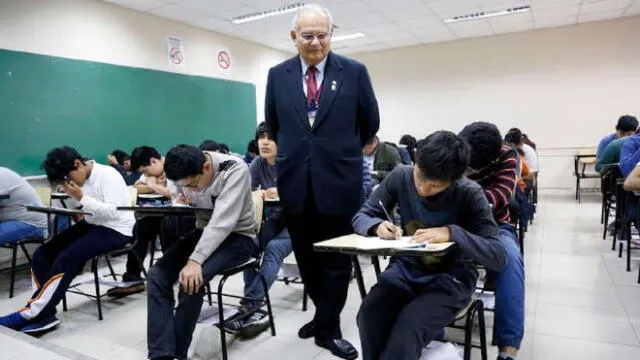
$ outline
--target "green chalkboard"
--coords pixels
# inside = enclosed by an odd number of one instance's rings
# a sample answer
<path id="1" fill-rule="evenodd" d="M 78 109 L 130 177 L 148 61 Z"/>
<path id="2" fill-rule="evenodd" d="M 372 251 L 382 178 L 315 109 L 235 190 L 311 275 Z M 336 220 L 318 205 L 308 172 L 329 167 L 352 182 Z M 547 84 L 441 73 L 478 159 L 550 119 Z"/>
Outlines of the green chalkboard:
<path id="1" fill-rule="evenodd" d="M 162 154 L 175 144 L 184 143 L 197 145 L 205 138 L 227 143 L 235 152 L 243 153 L 249 140 L 253 137 L 256 125 L 256 97 L 254 84 L 210 78 L 62 58 L 0 49 L 0 166 L 8 167 L 24 176 L 43 174 L 40 165 L 47 151 L 56 146 L 65 145 L 73 146 L 84 156 L 104 162 L 106 156 L 112 149 L 119 148 L 129 152 L 137 145 L 154 145 Z"/>

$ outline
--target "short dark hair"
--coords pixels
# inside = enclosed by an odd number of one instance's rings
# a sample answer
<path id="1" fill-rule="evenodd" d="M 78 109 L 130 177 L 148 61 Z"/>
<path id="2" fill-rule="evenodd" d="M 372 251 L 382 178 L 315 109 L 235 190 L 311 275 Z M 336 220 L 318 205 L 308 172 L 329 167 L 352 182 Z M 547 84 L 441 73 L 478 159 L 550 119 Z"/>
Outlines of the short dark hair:
<path id="1" fill-rule="evenodd" d="M 399 141 L 399 144 L 402 145 L 406 146 L 408 148 L 414 148 L 417 146 L 417 142 L 416 138 L 412 136 L 407 134 L 402 136 Z"/>
<path id="2" fill-rule="evenodd" d="M 122 150 L 118 149 L 116 149 L 111 152 L 111 153 L 116 159 L 119 165 L 123 165 L 124 161 L 130 160 L 130 158 L 129 154 L 128 154 Z"/>
<path id="3" fill-rule="evenodd" d="M 255 139 L 256 141 L 265 135 L 270 139 L 271 139 L 270 134 L 269 136 L 268 128 L 266 124 L 266 122 L 262 122 L 258 124 L 255 135 Z"/>
<path id="4" fill-rule="evenodd" d="M 203 151 L 218 151 L 219 149 L 219 144 L 216 142 L 212 140 L 205 140 L 200 144 L 199 149 Z"/>
<path id="5" fill-rule="evenodd" d="M 504 141 L 510 143 L 518 145 L 522 143 L 523 141 L 523 136 L 522 132 L 518 129 L 517 128 L 513 128 L 508 131 L 504 138 Z"/>
<path id="6" fill-rule="evenodd" d="M 633 116 L 629 115 L 622 115 L 618 120 L 618 122 L 616 128 L 617 131 L 626 132 L 636 131 L 638 128 L 639 124 L 637 118 Z"/>
<path id="7" fill-rule="evenodd" d="M 247 152 L 251 153 L 258 154 L 259 150 L 257 141 L 255 140 L 251 140 L 248 145 L 247 148 Z"/>
<path id="8" fill-rule="evenodd" d="M 61 146 L 53 149 L 49 151 L 41 165 L 46 174 L 48 182 L 52 185 L 57 185 L 63 183 L 70 172 L 77 168 L 74 164 L 75 160 L 81 160 L 84 164 L 85 160 L 76 149 L 68 146 Z"/>
<path id="9" fill-rule="evenodd" d="M 165 173 L 167 178 L 173 181 L 180 180 L 192 176 L 196 176 L 202 173 L 203 167 L 207 159 L 201 149 L 191 145 L 180 144 L 170 149 L 165 158 L 164 167 Z"/>
<path id="10" fill-rule="evenodd" d="M 461 178 L 469 165 L 470 151 L 469 146 L 457 135 L 449 131 L 438 131 L 425 138 L 418 148 L 416 159 L 416 164 L 426 179 L 453 182 Z"/>
<path id="11" fill-rule="evenodd" d="M 485 168 L 499 157 L 502 146 L 502 137 L 496 125 L 485 122 L 473 122 L 463 128 L 459 135 L 461 138 L 469 144 L 471 148 L 470 167 L 477 170 Z"/>
<path id="12" fill-rule="evenodd" d="M 161 155 L 155 148 L 148 146 L 140 146 L 133 149 L 131 156 L 131 169 L 134 171 L 138 171 L 141 166 L 149 166 L 151 162 L 151 159 L 162 159 Z"/>
<path id="13" fill-rule="evenodd" d="M 380 140 L 379 139 L 377 135 L 375 136 L 374 136 L 369 139 L 365 145 L 371 145 L 375 142 Z"/>
<path id="14" fill-rule="evenodd" d="M 228 154 L 230 153 L 230 149 L 228 145 L 224 143 L 221 143 L 220 142 L 218 151 L 224 154 Z"/>

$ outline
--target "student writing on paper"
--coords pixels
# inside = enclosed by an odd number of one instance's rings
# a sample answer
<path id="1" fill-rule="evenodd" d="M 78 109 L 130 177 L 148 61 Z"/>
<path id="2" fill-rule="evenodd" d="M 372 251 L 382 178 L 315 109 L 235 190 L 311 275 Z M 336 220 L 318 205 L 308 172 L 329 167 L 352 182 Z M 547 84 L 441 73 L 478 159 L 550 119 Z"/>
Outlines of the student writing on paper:
<path id="1" fill-rule="evenodd" d="M 180 192 L 190 198 L 193 205 L 199 208 L 212 209 L 212 212 L 197 212 L 196 230 L 181 234 L 182 239 L 169 248 L 148 273 L 148 317 L 147 326 L 149 359 L 187 359 L 187 353 L 203 302 L 203 286 L 223 270 L 241 264 L 258 253 L 257 224 L 250 186 L 251 181 L 248 167 L 243 160 L 234 156 L 200 150 L 196 146 L 180 145 L 173 148 L 167 153 L 164 167 L 167 178 L 175 182 Z M 180 285 L 179 302 L 175 307 L 174 294 L 174 285 L 177 281 Z"/>
<path id="2" fill-rule="evenodd" d="M 498 239 L 499 230 L 493 218 L 489 204 L 481 188 L 475 183 L 462 177 L 469 161 L 469 146 L 453 133 L 440 131 L 427 137 L 418 149 L 415 166 L 399 166 L 388 175 L 353 219 L 353 227 L 361 235 L 376 236 L 393 241 L 403 232 L 413 236 L 414 241 L 432 243 L 453 242 L 457 245 L 442 257 L 393 257 L 377 283 L 363 300 L 357 319 L 364 360 L 418 360 L 425 346 L 440 335 L 445 326 L 451 323 L 457 313 L 468 304 L 474 291 L 478 274 L 473 263 L 477 262 L 491 269 L 501 269 L 505 264 L 505 255 Z M 388 221 L 380 202 L 389 210 L 398 205 L 401 219 L 400 228 Z"/>
<path id="3" fill-rule="evenodd" d="M 0 318 L 0 325 L 24 332 L 38 332 L 51 329 L 58 325 L 59 321 L 56 317 L 56 306 L 62 299 L 73 278 L 80 274 L 86 262 L 94 257 L 109 251 L 120 249 L 130 242 L 135 221 L 133 213 L 117 211 L 117 207 L 131 205 L 130 194 L 123 179 L 117 171 L 111 167 L 99 164 L 92 160 L 86 160 L 73 148 L 67 146 L 51 150 L 47 155 L 42 165 L 49 181 L 53 186 L 63 184 L 66 192 L 81 205 L 83 211 L 91 213 L 37 249 L 33 256 L 31 267 L 34 293 L 25 307 L 18 311 Z"/>
<path id="4" fill-rule="evenodd" d="M 282 265 L 284 260 L 292 251 L 291 239 L 287 230 L 283 211 L 281 207 L 270 206 L 265 208 L 265 218 L 259 235 L 260 247 L 264 252 L 260 272 L 267 282 L 268 288 L 264 289 L 261 279 L 253 269 L 244 271 L 244 296 L 259 299 L 264 298 L 266 292 L 273 284 Z M 251 186 L 253 190 L 262 189 L 262 194 L 265 199 L 278 199 L 277 183 L 276 158 L 278 150 L 276 143 L 270 137 L 264 122 L 257 127 L 256 136 L 260 155 L 254 159 L 249 168 L 251 175 Z M 227 329 L 233 332 L 238 332 L 242 337 L 250 338 L 255 336 L 269 327 L 267 312 L 260 310 L 252 313 L 260 304 L 256 302 L 242 300 L 239 311 L 248 315 L 238 317 L 235 321 L 228 323 Z"/>

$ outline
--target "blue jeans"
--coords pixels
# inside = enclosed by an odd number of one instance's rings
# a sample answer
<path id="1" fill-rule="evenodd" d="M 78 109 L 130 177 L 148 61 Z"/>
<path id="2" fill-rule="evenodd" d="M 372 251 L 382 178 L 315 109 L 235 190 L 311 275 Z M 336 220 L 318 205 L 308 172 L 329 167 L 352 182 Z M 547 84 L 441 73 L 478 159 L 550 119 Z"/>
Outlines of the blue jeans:
<path id="1" fill-rule="evenodd" d="M 525 280 L 523 259 L 520 253 L 517 241 L 512 227 L 508 225 L 502 225 L 500 232 L 500 240 L 505 249 L 507 257 L 507 265 L 503 270 L 495 274 L 496 285 L 495 308 L 496 330 L 497 342 L 499 347 L 512 347 L 519 348 L 524 334 L 525 302 Z"/>
<path id="2" fill-rule="evenodd" d="M 0 246 L 7 245 L 28 237 L 44 236 L 46 230 L 17 220 L 9 220 L 0 222 Z"/>
<path id="3" fill-rule="evenodd" d="M 260 270 L 260 272 L 265 279 L 267 284 L 267 289 L 264 289 L 262 282 L 256 271 L 250 269 L 244 272 L 244 296 L 259 299 L 263 299 L 267 290 L 272 286 L 283 263 L 283 261 L 292 251 L 292 247 L 291 240 L 285 230 L 274 238 L 267 242 L 264 250 L 264 254 Z M 242 301 L 241 303 L 247 306 L 253 310 L 261 304 L 256 301 Z"/>

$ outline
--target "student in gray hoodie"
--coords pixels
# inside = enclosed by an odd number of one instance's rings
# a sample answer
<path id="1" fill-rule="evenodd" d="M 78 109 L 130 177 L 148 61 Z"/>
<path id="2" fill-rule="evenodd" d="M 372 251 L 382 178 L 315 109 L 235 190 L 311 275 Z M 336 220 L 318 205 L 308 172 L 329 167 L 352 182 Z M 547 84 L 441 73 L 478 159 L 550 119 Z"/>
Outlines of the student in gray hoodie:
<path id="1" fill-rule="evenodd" d="M 191 145 L 177 145 L 166 154 L 164 166 L 166 176 L 176 184 L 178 190 L 177 199 L 196 207 L 210 210 L 196 213 L 196 229 L 184 235 L 182 240 L 170 247 L 160 260 L 148 272 L 148 347 L 150 359 L 186 359 L 193 332 L 203 303 L 203 286 L 223 270 L 241 264 L 257 254 L 258 249 L 256 236 L 257 224 L 251 193 L 251 180 L 248 167 L 242 160 L 232 156 L 214 152 L 202 151 Z M 176 308 L 174 303 L 173 284 L 180 282 L 179 302 Z"/>

